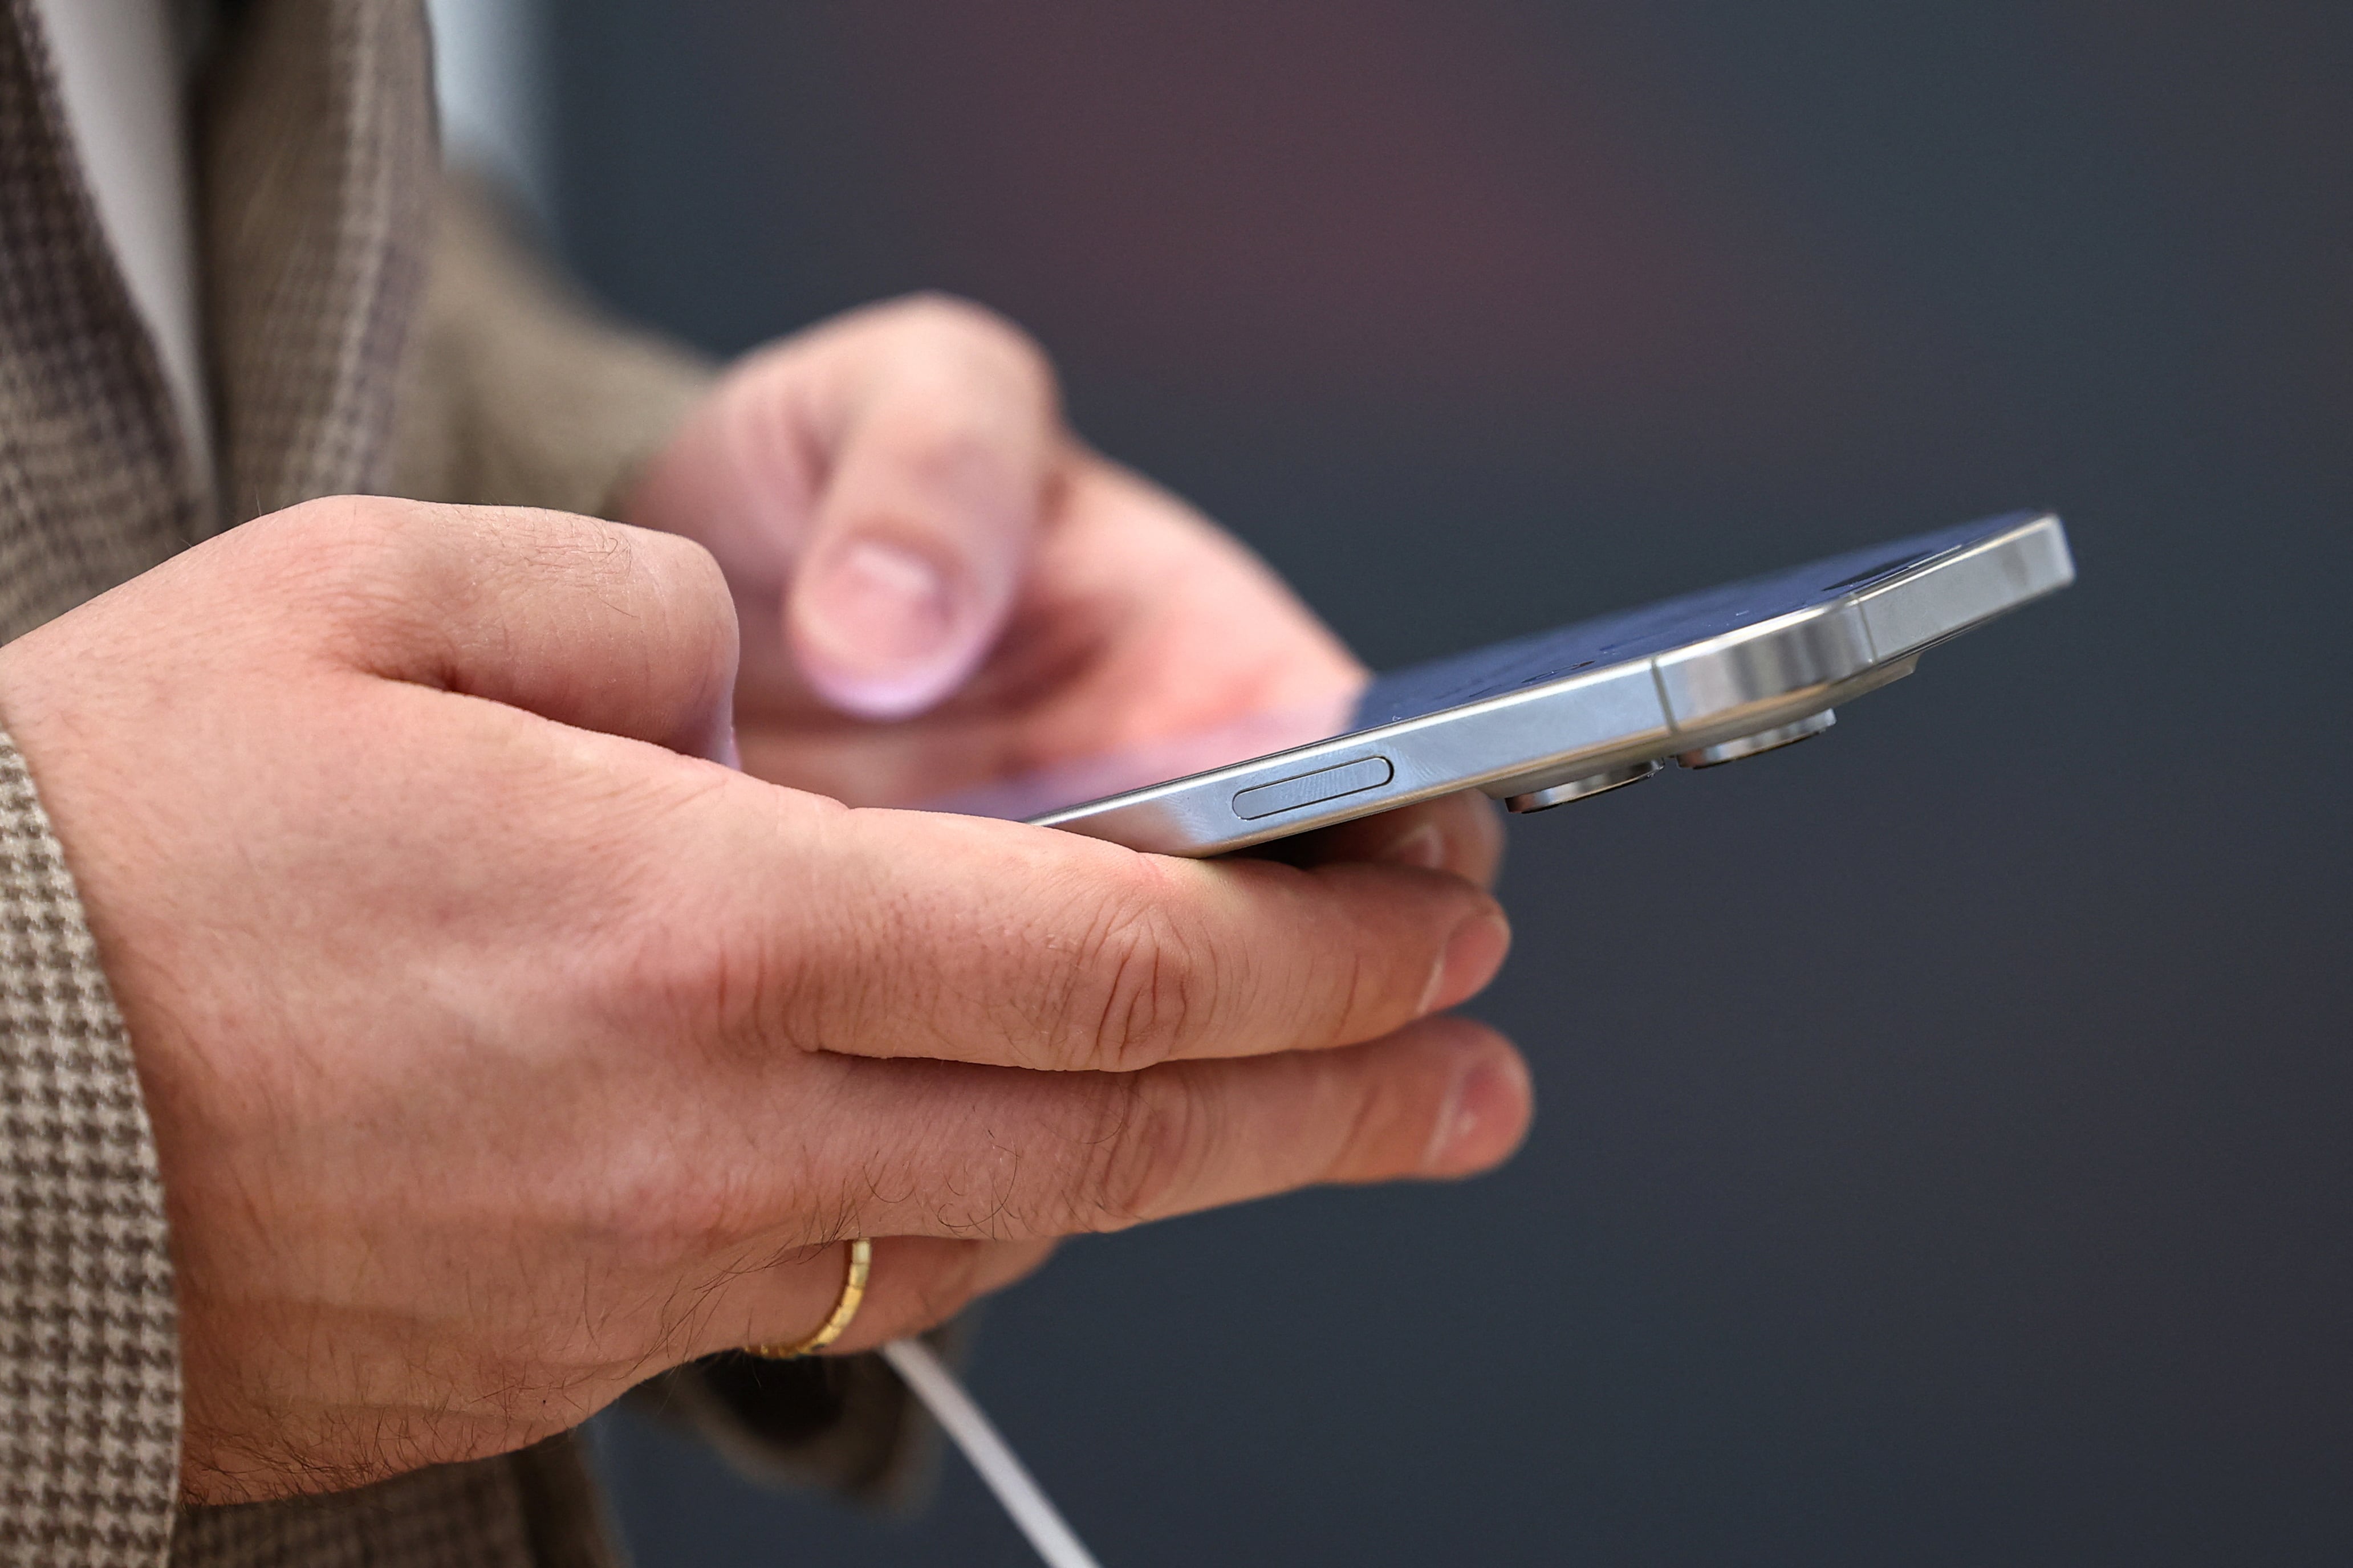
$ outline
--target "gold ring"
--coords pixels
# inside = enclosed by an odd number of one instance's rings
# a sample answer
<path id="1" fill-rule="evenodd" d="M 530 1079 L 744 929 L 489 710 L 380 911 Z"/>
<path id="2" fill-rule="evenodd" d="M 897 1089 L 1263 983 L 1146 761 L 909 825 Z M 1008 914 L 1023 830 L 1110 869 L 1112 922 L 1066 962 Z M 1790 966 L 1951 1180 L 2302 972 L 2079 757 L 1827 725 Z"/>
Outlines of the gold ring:
<path id="1" fill-rule="evenodd" d="M 813 1333 L 797 1342 L 764 1343 L 746 1347 L 751 1354 L 771 1359 L 790 1360 L 812 1354 L 833 1343 L 849 1326 L 860 1307 L 871 1272 L 872 1253 L 871 1240 L 860 1237 L 850 1239 L 841 1291 L 829 1315 Z"/>

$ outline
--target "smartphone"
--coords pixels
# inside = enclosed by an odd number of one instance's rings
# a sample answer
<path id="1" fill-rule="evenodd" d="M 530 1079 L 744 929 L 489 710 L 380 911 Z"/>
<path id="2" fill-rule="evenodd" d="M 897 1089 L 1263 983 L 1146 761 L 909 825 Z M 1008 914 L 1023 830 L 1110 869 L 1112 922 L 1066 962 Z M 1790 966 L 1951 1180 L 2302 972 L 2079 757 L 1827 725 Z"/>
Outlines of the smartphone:
<path id="1" fill-rule="evenodd" d="M 1320 710 L 1260 714 L 1221 728 L 1052 768 L 937 804 L 942 809 L 1024 820 L 1168 855 L 1208 858 L 1474 787 L 1525 813 L 1587 799 L 1651 777 L 1670 759 L 1690 769 L 1729 763 L 1816 736 L 1832 726 L 1835 708 L 1911 673 L 1924 651 L 2071 584 L 2075 574 L 2061 519 L 2048 512 L 2017 512 L 1830 557 L 1807 565 L 1545 632 L 1373 678 L 1359 693 Z"/>

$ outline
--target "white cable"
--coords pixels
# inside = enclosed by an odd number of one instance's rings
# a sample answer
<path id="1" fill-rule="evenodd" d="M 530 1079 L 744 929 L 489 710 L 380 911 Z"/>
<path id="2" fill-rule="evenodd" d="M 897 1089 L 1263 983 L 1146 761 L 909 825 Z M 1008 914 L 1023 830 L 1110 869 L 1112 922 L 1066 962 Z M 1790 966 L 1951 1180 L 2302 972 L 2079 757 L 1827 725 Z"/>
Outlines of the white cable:
<path id="1" fill-rule="evenodd" d="M 883 1344 L 881 1353 L 927 1407 L 968 1459 L 1049 1568 L 1100 1568 L 1096 1560 L 1082 1543 L 983 1412 L 927 1346 L 912 1338 Z"/>

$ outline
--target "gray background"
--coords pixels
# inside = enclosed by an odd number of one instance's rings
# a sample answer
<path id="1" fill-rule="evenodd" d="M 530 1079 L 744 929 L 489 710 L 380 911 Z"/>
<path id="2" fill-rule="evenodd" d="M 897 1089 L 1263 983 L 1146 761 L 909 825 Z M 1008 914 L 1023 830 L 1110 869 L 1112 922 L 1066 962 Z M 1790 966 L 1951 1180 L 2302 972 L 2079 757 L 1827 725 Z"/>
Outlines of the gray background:
<path id="1" fill-rule="evenodd" d="M 2068 516 L 2084 578 L 2073 592 L 1946 651 L 1811 746 L 1514 825 L 1513 964 L 1478 1009 L 1525 1044 L 1541 1100 L 1530 1146 L 1502 1175 L 1453 1188 L 1320 1194 L 1080 1245 L 987 1312 L 976 1386 L 1107 1563 L 2345 1563 L 2353 1548 L 2353 1058 L 2348 1060 L 2344 722 L 2353 320 L 2345 6 L 2102 5 L 1542 6 L 1506 0 L 1124 0 L 1119 5 L 564 0 L 548 37 L 553 213 L 570 260 L 611 303 L 723 352 L 913 286 L 960 289 L 1018 317 L 1060 357 L 1081 429 L 1196 499 L 1265 552 L 1370 660 L 1385 666 L 1982 512 L 2047 503 Z M 891 1522 L 750 1488 L 660 1434 L 609 1418 L 598 1436 L 642 1563 L 1020 1563 L 1024 1549 L 959 1465 L 920 1518 Z"/>

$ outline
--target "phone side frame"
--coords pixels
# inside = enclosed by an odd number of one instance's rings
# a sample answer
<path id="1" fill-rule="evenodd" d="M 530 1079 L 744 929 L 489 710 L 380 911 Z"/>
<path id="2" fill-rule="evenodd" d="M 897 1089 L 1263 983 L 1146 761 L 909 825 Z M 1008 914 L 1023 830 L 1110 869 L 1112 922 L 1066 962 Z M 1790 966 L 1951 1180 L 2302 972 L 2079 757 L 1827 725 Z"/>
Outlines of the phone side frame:
<path id="1" fill-rule="evenodd" d="M 2070 584 L 2075 574 L 2063 524 L 2054 513 L 2022 514 L 2016 525 L 1826 602 L 1651 656 L 1032 817 L 1029 822 L 1111 840 L 1142 850 L 1196 858 L 1220 854 L 1474 787 L 1499 798 L 1722 743 L 1809 717 L 1908 674 L 1926 649 Z M 1375 762 L 1388 763 L 1387 778 L 1340 795 L 1250 817 L 1238 815 L 1236 798 L 1351 768 L 1370 778 Z"/>

